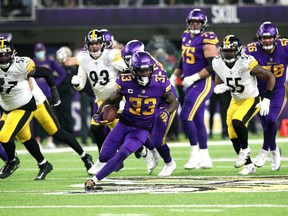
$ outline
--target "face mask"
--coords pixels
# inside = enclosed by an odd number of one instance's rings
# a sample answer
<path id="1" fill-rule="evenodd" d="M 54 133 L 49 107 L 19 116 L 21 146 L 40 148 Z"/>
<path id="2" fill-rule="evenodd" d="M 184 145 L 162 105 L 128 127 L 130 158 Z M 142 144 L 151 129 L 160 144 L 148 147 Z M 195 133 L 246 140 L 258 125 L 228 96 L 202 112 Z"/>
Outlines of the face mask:
<path id="1" fill-rule="evenodd" d="M 39 51 L 35 53 L 35 55 L 37 59 L 41 59 L 45 58 L 45 51 Z"/>

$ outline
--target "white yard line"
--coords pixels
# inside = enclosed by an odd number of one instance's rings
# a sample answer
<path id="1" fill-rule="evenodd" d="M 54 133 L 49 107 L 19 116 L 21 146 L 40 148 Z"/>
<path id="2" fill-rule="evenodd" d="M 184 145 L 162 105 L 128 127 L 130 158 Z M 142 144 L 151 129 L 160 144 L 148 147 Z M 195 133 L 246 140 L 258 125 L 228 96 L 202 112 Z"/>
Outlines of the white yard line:
<path id="1" fill-rule="evenodd" d="M 169 204 L 165 205 L 58 205 L 36 206 L 0 206 L 0 209 L 30 209 L 51 208 L 82 208 L 100 208 L 109 209 L 122 208 L 120 209 L 127 208 L 174 208 L 220 208 L 218 209 L 224 208 L 228 209 L 243 208 L 288 208 L 288 205 L 278 204 L 250 204 L 252 205 L 246 204 L 233 204 L 229 205 L 225 204 L 220 204 L 212 205 L 208 204 L 206 205 L 202 204 L 174 205 Z"/>
<path id="2" fill-rule="evenodd" d="M 42 152 L 45 153 L 51 153 L 70 152 L 74 152 L 74 150 L 72 148 L 68 147 L 62 147 L 64 148 L 48 149 L 42 149 Z M 214 141 L 209 141 L 208 139 L 208 146 L 214 146 L 227 145 L 231 146 L 232 145 L 230 140 Z M 169 147 L 175 148 L 182 147 L 188 148 L 189 147 L 189 143 L 187 142 L 176 142 L 170 143 L 168 142 Z M 96 145 L 94 146 L 84 147 L 82 148 L 86 151 L 98 151 L 98 149 Z M 263 140 L 261 139 L 257 139 L 253 140 L 249 140 L 249 144 L 261 144 Z M 288 138 L 277 138 L 276 143 L 288 143 Z M 20 154 L 29 154 L 27 150 L 17 150 L 17 153 Z"/>

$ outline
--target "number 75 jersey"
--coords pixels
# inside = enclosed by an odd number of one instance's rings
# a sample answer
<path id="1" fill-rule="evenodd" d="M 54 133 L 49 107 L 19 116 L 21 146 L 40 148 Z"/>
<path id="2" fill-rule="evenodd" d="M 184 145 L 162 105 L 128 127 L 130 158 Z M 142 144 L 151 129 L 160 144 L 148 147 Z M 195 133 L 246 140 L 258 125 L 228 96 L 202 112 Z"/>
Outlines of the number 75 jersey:
<path id="1" fill-rule="evenodd" d="M 220 56 L 215 57 L 212 62 L 212 65 L 214 70 L 223 82 L 225 84 L 230 87 L 231 94 L 232 98 L 239 99 L 244 99 L 258 97 L 259 93 L 257 85 L 257 80 L 256 76 L 251 75 L 250 72 L 254 67 L 258 65 L 258 63 L 254 57 L 249 55 L 242 55 L 235 63 L 235 65 L 231 68 L 227 67 L 227 66 Z"/>

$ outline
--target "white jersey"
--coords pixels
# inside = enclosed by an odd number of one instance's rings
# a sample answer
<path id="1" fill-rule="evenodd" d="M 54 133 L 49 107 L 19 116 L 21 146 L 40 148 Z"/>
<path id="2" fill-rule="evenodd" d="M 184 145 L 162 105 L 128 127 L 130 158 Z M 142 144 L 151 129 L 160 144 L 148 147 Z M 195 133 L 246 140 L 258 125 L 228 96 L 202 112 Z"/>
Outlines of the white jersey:
<path id="1" fill-rule="evenodd" d="M 40 88 L 37 83 L 33 77 L 28 78 L 32 81 L 31 82 L 32 93 L 35 99 L 36 103 L 36 105 L 42 104 L 46 99 L 46 97 L 42 90 Z"/>
<path id="2" fill-rule="evenodd" d="M 250 75 L 250 71 L 256 66 L 259 65 L 257 61 L 253 56 L 249 55 L 242 55 L 235 63 L 235 64 L 231 69 L 227 66 L 220 56 L 215 57 L 212 62 L 213 69 L 225 84 L 231 88 L 231 94 L 232 98 L 237 99 L 244 99 L 258 97 L 259 93 L 257 86 L 257 80 L 256 76 Z"/>
<path id="3" fill-rule="evenodd" d="M 0 68 L 0 105 L 5 111 L 9 111 L 17 109 L 26 104 L 32 99 L 32 94 L 27 78 L 27 74 L 35 68 L 35 64 L 33 60 L 28 57 L 21 57 L 15 56 L 7 72 L 6 72 Z"/>
<path id="4" fill-rule="evenodd" d="M 116 90 L 115 82 L 119 72 L 124 71 L 127 67 L 124 61 L 121 57 L 121 52 L 117 49 L 104 49 L 102 55 L 96 60 L 90 56 L 88 51 L 81 51 L 77 56 L 77 60 L 79 65 L 78 72 L 77 76 L 79 77 L 81 81 L 80 85 L 75 90 L 82 90 L 87 82 L 87 76 L 94 92 L 97 101 L 102 101 L 108 98 L 112 92 Z"/>

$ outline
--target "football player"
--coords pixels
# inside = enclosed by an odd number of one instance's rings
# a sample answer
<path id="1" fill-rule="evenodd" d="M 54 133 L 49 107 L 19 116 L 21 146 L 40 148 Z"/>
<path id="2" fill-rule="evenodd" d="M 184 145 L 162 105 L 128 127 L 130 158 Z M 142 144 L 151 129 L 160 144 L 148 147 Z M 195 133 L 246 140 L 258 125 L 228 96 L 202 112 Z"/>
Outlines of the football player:
<path id="1" fill-rule="evenodd" d="M 4 39 L 0 39 L 0 100 L 0 105 L 3 111 L 3 114 L 1 118 L 0 142 L 7 153 L 8 159 L 5 165 L 0 169 L 0 178 L 6 178 L 9 176 L 19 167 L 20 161 L 16 154 L 14 145 L 9 144 L 14 141 L 16 135 L 29 151 L 29 147 L 33 148 L 35 146 L 39 147 L 37 142 L 31 135 L 29 124 L 33 116 L 33 112 L 36 108 L 36 103 L 30 88 L 28 80 L 29 77 L 45 77 L 51 91 L 51 106 L 58 106 L 61 102 L 52 74 L 47 68 L 41 67 L 36 67 L 32 59 L 25 57 L 16 56 L 16 51 L 12 43 Z M 43 159 L 41 163 L 48 163 L 40 152 L 39 157 Z"/>
<path id="2" fill-rule="evenodd" d="M 158 152 L 163 159 L 164 161 L 164 166 L 161 171 L 158 175 L 160 177 L 166 177 L 171 175 L 176 168 L 176 162 L 172 158 L 170 153 L 170 149 L 166 142 L 166 136 L 169 130 L 173 120 L 176 113 L 176 109 L 170 116 L 166 124 L 164 124 L 158 114 L 162 112 L 166 107 L 166 103 L 159 103 L 159 106 L 155 107 L 155 112 L 154 125 L 150 135 L 150 140 L 149 137 L 144 145 L 149 148 L 153 155 L 153 157 L 149 156 L 150 152 L 143 146 L 135 152 L 139 152 L 138 154 L 143 157 L 147 165 L 148 170 L 148 174 L 151 174 L 153 170 L 157 165 L 159 160 Z M 127 43 L 124 48 L 122 52 L 122 56 L 128 66 L 131 65 L 131 56 L 135 53 L 139 51 L 144 51 L 144 45 L 141 41 L 137 40 L 132 40 Z M 163 67 L 163 65 L 151 56 L 152 59 L 154 60 L 153 75 L 158 76 L 162 78 L 162 76 L 167 76 L 166 72 Z M 171 91 L 177 99 L 176 89 L 172 85 Z M 155 147 L 157 152 L 155 153 Z"/>
<path id="3" fill-rule="evenodd" d="M 230 91 L 232 98 L 227 113 L 227 125 L 229 137 L 233 144 L 234 149 L 238 157 L 235 162 L 234 167 L 239 168 L 246 165 L 244 169 L 238 173 L 241 175 L 246 175 L 255 173 L 256 169 L 250 158 L 250 148 L 248 145 L 248 131 L 247 127 L 250 120 L 260 111 L 260 115 L 267 116 L 269 113 L 269 104 L 275 83 L 275 78 L 273 74 L 259 65 L 257 61 L 253 56 L 242 54 L 242 44 L 238 38 L 233 35 L 229 35 L 224 38 L 220 48 L 220 56 L 215 57 L 212 62 L 212 67 L 216 73 L 215 80 L 216 85 L 214 91 L 216 94 L 220 94 L 226 91 Z M 262 102 L 257 86 L 257 78 L 260 79 L 266 80 L 266 87 L 265 96 Z"/>
<path id="4" fill-rule="evenodd" d="M 170 78 L 171 84 L 174 85 L 179 76 L 183 76 L 184 78 L 182 83 L 185 89 L 185 94 L 184 103 L 180 114 L 180 118 L 182 121 L 184 131 L 188 138 L 191 146 L 190 157 L 184 167 L 185 169 L 206 168 L 212 168 L 213 164 L 209 155 L 207 143 L 207 132 L 204 122 L 205 102 L 209 99 L 213 92 L 214 84 L 210 75 L 213 71 L 211 62 L 213 58 L 218 55 L 217 47 L 218 41 L 217 35 L 213 32 L 209 32 L 205 31 L 208 21 L 207 17 L 203 11 L 199 9 L 194 9 L 188 13 L 186 21 L 188 28 L 182 35 L 182 54 L 179 63 Z"/>
<path id="5" fill-rule="evenodd" d="M 131 64 L 132 74 L 120 74 L 116 81 L 117 90 L 107 99 L 102 103 L 97 112 L 93 117 L 96 122 L 101 122 L 101 111 L 104 105 L 109 104 L 114 104 L 121 100 L 124 95 L 126 99 L 125 107 L 121 114 L 120 119 L 114 128 L 109 134 L 103 145 L 102 149 L 99 156 L 99 161 L 103 162 L 107 162 L 104 166 L 92 179 L 88 179 L 85 183 L 85 190 L 88 191 L 95 190 L 97 182 L 108 176 L 110 174 L 131 154 L 144 144 L 149 135 L 149 133 L 152 129 L 155 115 L 155 109 L 162 99 L 167 105 L 166 109 L 159 114 L 163 124 L 166 124 L 169 116 L 177 109 L 178 105 L 177 99 L 175 97 L 171 92 L 171 85 L 166 76 L 158 76 L 153 74 L 154 61 L 148 53 L 144 52 L 136 52 L 131 59 Z"/>
<path id="6" fill-rule="evenodd" d="M 75 89 L 79 91 L 83 89 L 88 79 L 90 83 L 94 92 L 96 99 L 95 103 L 98 107 L 102 102 L 110 96 L 110 94 L 116 90 L 115 83 L 117 75 L 122 71 L 126 70 L 126 65 L 124 61 L 121 56 L 120 50 L 116 49 L 106 49 L 106 44 L 105 39 L 103 33 L 96 29 L 92 29 L 88 34 L 85 39 L 85 50 L 82 50 L 77 56 L 77 61 L 79 65 L 78 71 L 77 75 L 73 76 L 71 82 Z M 104 141 L 106 137 L 103 131 L 103 125 L 98 122 L 95 122 L 92 117 L 90 127 L 93 134 L 95 138 L 99 151 L 101 150 Z M 88 172 L 91 174 L 96 174 L 96 167 L 98 163 L 96 163 Z M 118 120 L 117 118 L 113 123 L 109 124 L 108 126 L 111 130 Z"/>
<path id="7" fill-rule="evenodd" d="M 285 88 L 286 70 L 288 62 L 288 39 L 280 38 L 280 36 L 277 28 L 272 22 L 263 22 L 258 29 L 257 34 L 258 41 L 248 44 L 245 50 L 246 54 L 253 55 L 260 65 L 270 71 L 276 78 L 276 82 L 273 95 L 269 101 L 265 100 L 270 106 L 270 111 L 268 115 L 264 116 L 259 115 L 263 131 L 264 138 L 262 147 L 253 163 L 258 167 L 262 167 L 265 163 L 267 159 L 269 150 L 271 154 L 271 169 L 275 171 L 279 170 L 281 165 L 280 157 L 281 153 L 281 149 L 276 145 L 277 123 L 278 118 L 281 114 L 286 104 L 287 100 L 285 93 Z M 265 96 L 265 94 L 267 81 L 258 79 L 258 87 L 262 100 Z"/>

